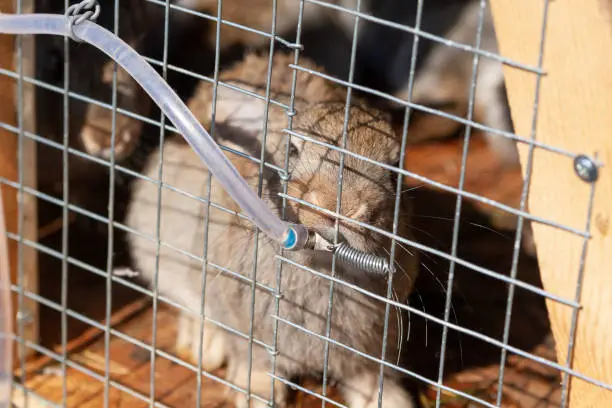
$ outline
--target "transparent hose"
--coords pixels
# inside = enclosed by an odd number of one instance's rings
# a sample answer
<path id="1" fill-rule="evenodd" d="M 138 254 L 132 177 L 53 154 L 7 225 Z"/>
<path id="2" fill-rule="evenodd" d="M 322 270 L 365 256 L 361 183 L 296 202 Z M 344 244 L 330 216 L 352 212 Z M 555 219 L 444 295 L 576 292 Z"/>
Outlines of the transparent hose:
<path id="1" fill-rule="evenodd" d="M 291 224 L 282 220 L 272 212 L 265 202 L 256 195 L 206 131 L 176 94 L 145 60 L 127 44 L 109 31 L 91 21 L 87 20 L 73 26 L 73 32 L 80 40 L 85 41 L 98 48 L 114 60 L 134 78 L 158 105 L 164 113 L 169 118 L 216 178 L 247 215 L 266 235 L 280 243 L 287 249 L 301 249 L 307 240 L 308 230 L 302 225 Z M 65 36 L 72 36 L 68 18 L 62 15 L 50 14 L 29 14 L 13 15 L 1 14 L 0 19 L 0 32 L 8 34 L 45 34 Z"/>
<path id="2" fill-rule="evenodd" d="M 6 226 L 4 220 L 4 213 L 2 193 L 2 189 L 0 189 L 0 408 L 9 408 L 11 403 L 12 373 L 12 368 L 13 344 L 11 340 L 12 326 L 12 302 L 10 284 L 11 284 L 9 267 L 8 252 L 6 233 Z"/>

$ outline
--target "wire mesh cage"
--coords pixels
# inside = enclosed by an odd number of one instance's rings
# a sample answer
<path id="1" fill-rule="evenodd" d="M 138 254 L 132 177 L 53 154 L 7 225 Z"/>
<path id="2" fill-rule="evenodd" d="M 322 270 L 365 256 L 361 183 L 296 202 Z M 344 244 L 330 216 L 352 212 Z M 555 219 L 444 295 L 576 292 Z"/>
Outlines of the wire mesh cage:
<path id="1" fill-rule="evenodd" d="M 574 151 L 542 141 L 537 127 L 541 79 L 548 74 L 543 64 L 550 0 L 537 1 L 542 10 L 536 60 L 531 63 L 501 55 L 496 31 L 503 23 L 494 1 L 388 0 L 124 0 L 85 1 L 19 0 L 2 12 L 66 14 L 72 36 L 2 36 L 7 48 L 0 71 L 7 91 L 0 144 L 2 151 L 15 151 L 12 170 L 1 174 L 15 325 L 0 334 L 16 346 L 14 366 L 7 366 L 13 406 L 117 407 L 124 406 L 184 406 L 495 407 L 569 406 L 572 378 L 608 391 L 612 385 L 573 365 L 593 212 L 602 159 L 593 151 Z M 151 99 L 129 72 L 78 36 L 73 28 L 89 20 L 107 29 L 141 54 L 171 87 L 220 147 L 236 171 L 279 219 L 302 224 L 311 231 L 305 249 L 289 251 L 265 234 L 228 193 L 221 173 L 206 165 L 163 111 L 165 101 Z M 584 187 L 570 201 L 579 209 L 570 224 L 528 208 L 537 154 L 553 156 Z M 575 280 L 552 283 L 546 242 L 535 244 L 534 229 L 549 228 L 580 242 Z M 533 82 L 530 120 L 516 123 L 519 108 L 509 103 L 511 69 Z M 555 322 L 563 312 L 571 323 L 562 341 Z M 565 285 L 571 292 L 552 290 Z"/>

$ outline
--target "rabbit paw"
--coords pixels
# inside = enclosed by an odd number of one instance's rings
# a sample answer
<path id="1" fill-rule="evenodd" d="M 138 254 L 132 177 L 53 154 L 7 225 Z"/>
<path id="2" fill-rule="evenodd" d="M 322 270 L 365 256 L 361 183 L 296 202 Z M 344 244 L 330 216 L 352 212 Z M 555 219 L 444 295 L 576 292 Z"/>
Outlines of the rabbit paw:
<path id="1" fill-rule="evenodd" d="M 250 376 L 250 394 L 258 396 L 249 398 L 242 392 L 236 392 L 235 403 L 236 408 L 264 408 L 269 407 L 268 401 L 271 399 L 271 379 L 267 372 L 258 370 L 254 366 Z M 228 380 L 240 387 L 246 389 L 248 380 L 248 371 L 246 366 L 241 364 L 230 371 L 231 374 Z M 274 387 L 274 408 L 284 408 L 287 406 L 286 401 L 287 387 L 276 380 Z"/>
<path id="2" fill-rule="evenodd" d="M 351 378 L 342 388 L 342 392 L 348 407 L 355 408 L 378 408 L 379 392 L 378 393 L 379 379 L 378 374 L 367 373 L 366 374 Z M 407 391 L 396 381 L 386 376 L 384 383 L 381 408 L 414 408 L 416 405 L 413 399 Z"/>
<path id="3" fill-rule="evenodd" d="M 94 156 L 109 160 L 113 153 L 117 161 L 122 160 L 131 154 L 135 149 L 138 139 L 131 130 L 126 129 L 117 132 L 113 151 L 112 146 L 112 135 L 96 128 L 90 125 L 85 125 L 81 132 L 81 140 L 86 152 Z"/>
<path id="4" fill-rule="evenodd" d="M 196 364 L 199 354 L 200 324 L 185 313 L 181 313 L 179 317 L 179 325 L 176 344 L 176 350 L 178 357 Z M 210 372 L 219 368 L 224 364 L 226 354 L 224 336 L 214 325 L 205 322 L 203 330 L 202 355 L 202 369 Z"/>

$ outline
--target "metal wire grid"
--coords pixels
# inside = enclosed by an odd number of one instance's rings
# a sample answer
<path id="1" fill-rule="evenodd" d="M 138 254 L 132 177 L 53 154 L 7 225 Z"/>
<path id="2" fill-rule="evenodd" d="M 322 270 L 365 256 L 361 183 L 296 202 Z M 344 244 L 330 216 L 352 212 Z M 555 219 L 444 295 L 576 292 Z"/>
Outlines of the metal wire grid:
<path id="1" fill-rule="evenodd" d="M 341 9 L 340 7 L 317 0 L 302 0 L 300 4 L 300 16 L 297 28 L 297 39 L 295 45 L 277 36 L 275 24 L 273 24 L 269 33 L 256 30 L 223 19 L 222 23 L 262 35 L 270 39 L 270 55 L 274 52 L 275 44 L 272 38 L 294 49 L 295 56 L 293 68 L 297 70 L 303 70 L 348 87 L 347 106 L 349 106 L 353 88 L 392 100 L 405 106 L 405 117 L 402 135 L 402 147 L 406 146 L 407 133 L 409 122 L 409 113 L 413 109 L 449 118 L 466 125 L 466 131 L 463 148 L 460 180 L 458 188 L 452 188 L 401 168 L 395 168 L 379 163 L 375 163 L 398 174 L 394 231 L 384 231 L 366 224 L 352 220 L 339 214 L 342 185 L 342 171 L 344 156 L 349 155 L 363 160 L 374 162 L 370 159 L 348 151 L 343 147 L 329 147 L 343 153 L 340 166 L 340 181 L 338 188 L 336 212 L 329 211 L 289 195 L 286 190 L 286 183 L 282 195 L 284 207 L 287 200 L 292 200 L 340 220 L 347 221 L 392 238 L 390 255 L 392 263 L 395 255 L 395 245 L 400 244 L 408 245 L 420 251 L 441 257 L 450 261 L 449 276 L 447 286 L 447 292 L 443 319 L 432 316 L 414 307 L 391 300 L 391 278 L 389 283 L 387 297 L 375 295 L 355 285 L 342 281 L 333 274 L 329 276 L 294 262 L 280 254 L 278 256 L 276 289 L 256 281 L 256 266 L 253 271 L 253 280 L 207 260 L 206 245 L 202 259 L 177 248 L 173 249 L 191 258 L 202 262 L 203 268 L 202 293 L 204 293 L 208 268 L 213 268 L 240 278 L 250 283 L 252 288 L 251 295 L 253 300 L 256 286 L 277 295 L 276 309 L 277 313 L 274 317 L 276 322 L 275 335 L 279 324 L 289 325 L 310 335 L 318 337 L 326 342 L 326 357 L 329 344 L 351 350 L 356 353 L 380 364 L 380 388 L 383 389 L 382 372 L 384 366 L 391 367 L 409 376 L 437 388 L 437 408 L 441 403 L 440 394 L 442 390 L 452 392 L 476 403 L 489 407 L 501 406 L 505 364 L 508 352 L 521 356 L 560 371 L 563 375 L 562 407 L 567 405 L 567 387 L 570 376 L 577 377 L 607 389 L 612 389 L 612 385 L 602 383 L 573 370 L 570 365 L 578 311 L 580 307 L 580 288 L 583 272 L 584 259 L 590 234 L 589 229 L 590 209 L 592 208 L 595 184 L 592 184 L 589 199 L 589 216 L 585 222 L 585 229 L 581 230 L 562 225 L 551 220 L 534 216 L 525 212 L 525 204 L 529 189 L 533 153 L 535 148 L 545 149 L 572 158 L 576 157 L 575 153 L 565 151 L 536 141 L 536 126 L 540 79 L 544 73 L 542 69 L 542 47 L 537 67 L 530 67 L 478 49 L 483 21 L 483 11 L 487 1 L 482 0 L 477 45 L 473 47 L 455 43 L 422 31 L 420 26 L 424 0 L 418 0 L 418 11 L 415 27 L 408 27 L 376 18 L 360 12 L 360 0 L 356 10 L 341 10 L 355 16 L 355 24 L 351 54 L 351 68 L 348 81 L 342 81 L 325 74 L 304 69 L 299 64 L 303 7 L 306 2 L 322 7 Z M 67 404 L 65 373 L 68 366 L 104 383 L 105 391 L 105 406 L 109 406 L 109 392 L 112 386 L 154 406 L 165 406 L 155 400 L 155 357 L 161 357 L 202 374 L 198 377 L 198 404 L 200 403 L 202 387 L 201 376 L 210 378 L 238 391 L 249 393 L 249 389 L 244 390 L 215 375 L 202 370 L 201 363 L 195 366 L 185 362 L 161 350 L 156 347 L 156 317 L 159 300 L 186 311 L 183 307 L 169 299 L 159 295 L 156 287 L 152 291 L 141 287 L 121 277 L 113 275 L 113 229 L 117 228 L 133 234 L 144 235 L 116 221 L 114 211 L 115 198 L 114 189 L 114 171 L 109 172 L 111 177 L 107 217 L 101 216 L 68 202 L 68 179 L 69 175 L 68 162 L 69 155 L 75 155 L 106 166 L 134 177 L 139 177 L 158 184 L 160 196 L 162 187 L 161 181 L 163 154 L 160 158 L 158 180 L 147 178 L 115 163 L 114 156 L 108 161 L 88 155 L 68 146 L 69 118 L 68 100 L 72 98 L 112 109 L 114 123 L 117 112 L 158 126 L 160 130 L 160 144 L 163 143 L 166 131 L 177 131 L 174 127 L 167 124 L 163 115 L 156 121 L 117 107 L 116 72 L 113 78 L 112 104 L 106 104 L 70 90 L 69 75 L 70 65 L 69 40 L 65 38 L 64 47 L 65 54 L 64 77 L 64 86 L 60 88 L 24 75 L 22 64 L 22 50 L 21 39 L 17 38 L 18 58 L 17 72 L 2 70 L 2 74 L 17 79 L 19 112 L 18 127 L 3 123 L 2 127 L 19 135 L 19 179 L 17 183 L 6 179 L 0 180 L 3 184 L 18 189 L 20 206 L 19 228 L 17 234 L 8 233 L 8 237 L 19 242 L 18 275 L 18 282 L 12 286 L 12 291 L 18 294 L 19 302 L 19 311 L 23 311 L 24 298 L 28 298 L 60 312 L 62 317 L 61 331 L 62 353 L 56 353 L 29 341 L 23 340 L 24 326 L 23 320 L 19 320 L 15 340 L 23 347 L 31 348 L 50 357 L 61 364 L 61 369 L 64 376 L 62 406 Z M 470 89 L 468 115 L 465 119 L 429 108 L 409 101 L 404 101 L 365 87 L 352 83 L 355 63 L 358 26 L 361 19 L 369 20 L 415 34 L 413 45 L 413 55 L 411 63 L 409 87 L 409 95 L 411 95 L 414 79 L 416 52 L 421 37 L 455 46 L 474 53 L 472 81 Z M 342 285 L 376 299 L 386 301 L 386 316 L 384 338 L 387 336 L 389 311 L 391 306 L 403 309 L 412 314 L 423 317 L 442 326 L 443 334 L 440 351 L 439 372 L 437 382 L 413 372 L 385 361 L 385 349 L 383 345 L 380 356 L 370 356 L 344 345 L 329 337 L 331 308 L 334 285 Z M 476 73 L 480 57 L 494 58 L 508 65 L 531 72 L 535 75 L 537 87 L 533 108 L 533 121 L 531 134 L 527 137 L 490 128 L 474 122 L 472 118 L 474 105 L 474 92 L 476 84 Z M 576 295 L 574 299 L 565 299 L 545 291 L 533 285 L 517 280 L 518 250 L 521 240 L 521 233 L 525 219 L 548 225 L 582 237 L 584 244 Z M 517 210 L 492 200 L 469 193 L 463 190 L 465 180 L 467 152 L 472 128 L 494 133 L 529 145 L 529 153 L 525 171 L 526 179 L 522 192 L 520 206 Z M 509 332 L 512 315 L 514 292 L 518 287 L 573 308 L 572 335 L 564 366 L 519 349 L 508 344 Z M 514 214 L 518 216 L 518 221 L 510 277 L 461 259 L 457 257 L 457 251 L 459 232 L 459 221 L 464 197 L 473 199 Z M 399 200 L 403 176 L 409 176 L 426 184 L 457 195 L 451 253 L 448 254 L 397 235 L 397 222 L 399 211 Z M 449 320 L 452 301 L 454 274 L 457 265 L 469 268 L 477 272 L 503 281 L 508 284 L 509 290 L 503 336 L 501 341 L 453 323 Z M 499 384 L 496 404 L 492 404 L 443 384 L 443 378 L 448 331 L 449 329 L 474 337 L 500 348 L 502 352 L 500 366 Z M 289 263 L 330 282 L 330 296 L 326 335 L 312 332 L 290 321 L 281 318 L 278 314 L 282 268 L 284 263 Z M 120 284 L 153 298 L 153 336 L 150 345 L 123 333 L 110 326 L 112 290 L 114 284 Z M 26 83 L 35 85 L 63 95 L 63 144 L 50 141 L 41 136 L 25 131 L 23 111 L 23 88 Z M 23 144 L 25 137 L 63 151 L 63 196 L 61 200 L 35 190 L 24 185 Z M 107 224 L 109 235 L 107 246 L 108 252 L 106 270 L 98 269 L 68 255 L 68 214 L 69 210 L 90 217 Z M 109 345 L 111 335 L 149 351 L 151 360 L 151 386 L 149 395 L 144 395 L 111 379 L 109 368 L 110 364 Z M 106 324 L 102 324 L 67 308 L 67 265 L 74 265 L 89 271 L 106 279 Z M 23 233 L 23 198 L 26 193 L 40 199 L 61 206 L 63 223 L 62 234 L 62 248 L 61 252 L 24 238 Z M 24 245 L 62 260 L 62 290 L 60 304 L 28 291 L 23 288 L 24 277 L 23 254 Z M 67 317 L 77 319 L 105 332 L 105 375 L 101 376 L 78 363 L 69 359 L 66 353 L 67 335 Z M 177 9 L 209 20 L 218 21 L 217 17 L 195 12 L 170 3 L 169 0 L 146 0 L 165 8 L 165 31 L 164 52 L 162 62 L 148 58 L 151 64 L 161 67 L 164 78 L 170 70 L 195 77 L 201 80 L 213 82 L 214 86 L 213 99 L 213 120 L 218 85 L 238 89 L 219 81 L 219 67 L 220 49 L 219 45 L 220 25 L 217 23 L 215 66 L 213 78 L 199 75 L 168 64 L 168 47 L 169 9 Z M 267 108 L 271 102 L 285 108 L 289 117 L 289 125 L 286 132 L 293 137 L 301 138 L 310 143 L 318 142 L 291 129 L 294 103 L 296 71 L 293 75 L 293 87 L 290 105 L 286 106 L 270 99 L 270 82 L 271 70 L 269 70 L 266 92 L 264 98 Z M 323 406 L 327 404 L 341 406 L 326 396 L 328 386 L 326 376 L 323 377 L 323 389 L 321 394 L 305 389 L 287 379 L 276 375 L 273 369 L 270 375 L 272 392 L 274 392 L 273 381 L 277 380 L 321 399 Z M 239 333 L 222 323 L 214 321 L 207 317 L 200 318 L 200 338 L 202 339 L 204 329 L 203 325 L 204 319 L 249 341 L 251 347 L 254 342 L 267 348 L 274 359 L 276 348 L 276 340 L 270 346 L 253 339 L 252 326 L 248 333 Z M 260 166 L 260 187 L 258 193 L 261 194 L 261 172 L 264 166 L 272 167 L 283 176 L 287 176 L 288 158 L 284 164 L 284 169 L 265 163 L 263 153 L 258 157 L 249 157 Z M 167 185 L 162 186 L 207 204 L 207 213 L 210 206 L 229 211 L 210 201 L 210 178 L 207 197 L 197 197 Z M 541 44 L 543 44 L 546 32 L 546 17 L 550 0 L 545 0 L 541 2 L 544 9 L 544 18 L 542 24 Z M 161 242 L 158 231 L 156 237 L 148 237 L 156 242 L 158 256 L 161 246 L 171 247 L 167 243 Z M 114 7 L 115 20 L 114 33 L 118 33 L 119 8 L 117 0 Z M 344 126 L 344 144 L 346 140 L 346 130 L 348 119 L 347 107 Z M 276 0 L 273 0 L 273 21 L 276 21 Z M 22 11 L 22 0 L 17 0 L 17 13 Z M 221 15 L 222 1 L 218 1 L 217 15 Z M 14 386 L 29 392 L 21 383 L 15 382 Z M 160 209 L 158 208 L 156 223 L 159 232 Z M 253 257 L 257 256 L 257 239 L 253 251 Z M 21 360 L 22 373 L 25 373 L 25 360 Z M 338 225 L 336 221 L 335 239 L 337 243 Z M 202 307 L 200 311 L 203 316 L 204 299 L 202 299 Z M 207 243 L 207 226 L 204 242 Z M 263 97 L 246 92 L 257 98 Z M 65 0 L 65 7 L 70 4 Z M 400 161 L 403 164 L 403 153 Z M 113 136 L 113 151 L 115 137 Z M 199 352 L 201 358 L 202 347 Z M 264 126 L 264 139 L 266 130 Z M 324 375 L 327 369 L 325 365 Z M 20 382 L 25 383 L 24 378 Z"/>

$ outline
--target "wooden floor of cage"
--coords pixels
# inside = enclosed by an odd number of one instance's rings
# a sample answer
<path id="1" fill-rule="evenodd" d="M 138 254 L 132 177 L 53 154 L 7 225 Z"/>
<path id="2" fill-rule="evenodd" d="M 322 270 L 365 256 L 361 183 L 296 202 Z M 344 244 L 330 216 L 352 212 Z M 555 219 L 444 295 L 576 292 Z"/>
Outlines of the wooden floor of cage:
<path id="1" fill-rule="evenodd" d="M 43 356 L 29 362 L 24 373 L 25 382 L 22 388 L 15 388 L 15 407 L 30 407 L 47 406 L 34 396 L 26 398 L 23 389 L 55 404 L 61 404 L 65 387 L 67 407 L 102 407 L 107 397 L 109 407 L 150 407 L 149 402 L 136 397 L 126 390 L 132 390 L 147 398 L 151 398 L 151 352 L 116 336 L 110 335 L 108 374 L 111 386 L 105 394 L 105 336 L 102 330 L 88 326 L 68 342 L 66 356 L 69 362 L 64 380 L 61 366 L 53 359 Z M 509 354 L 505 368 L 502 407 L 553 407 L 559 405 L 559 376 L 556 371 L 519 356 Z M 522 183 L 519 169 L 503 169 L 491 158 L 483 141 L 476 137 L 471 144 L 465 183 L 465 190 L 517 207 Z M 461 154 L 461 142 L 454 140 L 434 144 L 411 147 L 407 153 L 406 165 L 408 169 L 450 186 L 457 186 Z M 154 400 L 166 406 L 181 408 L 195 405 L 198 390 L 196 372 L 164 357 L 156 356 Z M 499 362 L 475 366 L 460 370 L 447 378 L 443 384 L 495 405 L 500 368 Z M 110 322 L 113 329 L 149 345 L 152 337 L 153 313 L 149 301 L 135 297 L 133 292 L 130 299 L 115 309 Z M 176 331 L 176 311 L 160 305 L 157 315 L 156 347 L 165 353 L 175 355 L 173 348 Z M 224 385 L 212 379 L 203 377 L 201 385 L 203 407 L 232 407 Z M 473 324 L 475 328 L 486 325 L 484 321 L 493 320 L 493 307 L 499 308 L 500 316 L 505 316 L 506 299 L 503 291 L 476 307 L 486 309 L 486 318 Z M 547 336 L 539 335 L 527 351 L 554 361 L 554 347 Z M 527 316 L 522 323 L 520 318 L 514 318 L 513 327 L 525 336 L 544 324 L 536 324 L 526 305 Z M 321 407 L 320 399 L 298 391 L 293 397 L 292 408 Z M 441 406 L 447 408 L 465 408 L 479 405 L 443 391 Z M 419 397 L 423 408 L 435 407 L 436 392 L 434 387 L 421 388 Z M 494 250 L 475 248 L 468 242 L 464 253 L 486 253 L 496 260 L 500 257 Z M 312 391 L 321 392 L 320 380 L 300 385 Z M 459 315 L 477 306 L 457 302 L 455 306 Z M 488 283 L 486 290 L 474 288 L 479 299 L 487 296 L 492 287 Z M 333 386 L 327 393 L 328 398 L 343 402 Z M 407 178 L 407 189 L 419 189 L 423 184 Z M 433 196 L 420 206 L 427 208 L 440 201 L 438 196 Z M 477 208 L 484 209 L 495 224 L 496 212 L 477 204 Z M 469 291 L 474 284 L 464 286 L 458 273 L 457 284 L 464 291 Z M 461 361 L 470 354 L 467 343 L 461 351 Z M 96 302 L 94 295 L 88 292 L 86 302 L 90 306 Z M 75 364 L 94 375 L 89 375 L 69 366 Z M 448 210 L 448 219 L 455 212 L 452 205 Z M 439 353 L 439 346 L 430 349 L 431 354 Z M 224 373 L 221 369 L 213 374 L 223 378 Z M 512 240 L 506 236 L 506 243 L 512 248 Z M 55 342 L 54 352 L 62 353 Z M 45 329 L 51 333 L 60 326 Z M 70 290 L 73 294 L 79 289 L 71 286 Z M 444 297 L 440 296 L 438 303 L 443 304 Z M 520 298 L 520 305 L 527 302 L 524 298 Z M 542 321 L 542 312 L 535 313 Z M 449 203 L 457 201 L 453 195 Z M 428 293 L 426 288 L 421 288 L 424 294 Z M 43 318 L 42 323 L 52 324 Z M 486 231 L 487 227 L 477 231 Z M 446 232 L 442 236 L 451 236 Z"/>
<path id="2" fill-rule="evenodd" d="M 83 368 L 104 378 L 105 370 L 105 336 L 102 330 L 93 329 L 68 345 L 67 358 L 80 366 L 81 370 L 67 367 L 65 379 L 67 407 L 91 408 L 104 406 L 105 396 L 105 383 L 82 372 Z M 110 340 L 108 373 L 111 381 L 107 396 L 109 407 L 148 407 L 149 403 L 120 388 L 130 389 L 144 396 L 150 396 L 151 366 L 151 355 L 148 350 L 115 336 L 111 336 Z M 524 359 L 510 359 L 505 375 L 503 407 L 539 407 L 558 406 L 558 390 L 554 383 L 555 376 L 543 371 Z M 170 407 L 195 407 L 198 387 L 195 371 L 158 355 L 155 362 L 155 401 Z M 64 379 L 61 367 L 57 362 L 44 357 L 30 362 L 25 387 L 30 393 L 56 404 L 62 404 L 64 389 Z M 150 345 L 153 317 L 153 312 L 148 301 L 140 300 L 125 307 L 114 315 L 113 328 L 127 336 Z M 445 381 L 445 385 L 493 403 L 497 394 L 498 366 L 490 366 L 463 372 Z M 157 325 L 158 329 L 156 341 L 159 350 L 172 354 L 177 321 L 175 312 L 162 305 L 158 311 Z M 234 406 L 228 399 L 227 388 L 219 382 L 203 377 L 201 385 L 202 407 L 213 408 L 229 408 Z M 292 397 L 291 408 L 313 408 L 321 406 L 321 400 L 298 390 Z M 24 397 L 23 390 L 17 390 L 14 403 L 17 408 L 50 406 L 37 397 Z M 471 407 L 469 402 L 448 392 L 442 392 L 442 407 L 448 408 Z M 418 394 L 424 408 L 435 406 L 435 388 L 429 387 Z M 317 393 L 321 393 L 321 384 L 312 380 L 299 385 Z M 535 353 L 550 358 L 552 350 L 549 345 L 542 345 Z M 343 403 L 334 387 L 328 389 L 327 398 Z M 212 373 L 223 378 L 224 368 Z"/>

